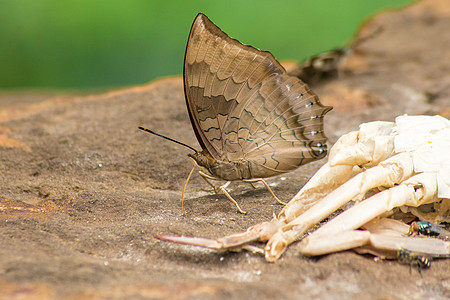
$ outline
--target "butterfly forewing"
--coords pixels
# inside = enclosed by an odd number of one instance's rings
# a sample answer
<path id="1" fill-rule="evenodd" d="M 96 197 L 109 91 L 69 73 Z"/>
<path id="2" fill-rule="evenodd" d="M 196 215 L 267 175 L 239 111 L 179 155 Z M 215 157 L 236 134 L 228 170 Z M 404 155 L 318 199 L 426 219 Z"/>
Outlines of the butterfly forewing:
<path id="1" fill-rule="evenodd" d="M 244 45 L 229 37 L 216 26 L 203 14 L 199 14 L 192 25 L 185 56 L 184 73 L 186 100 L 193 125 L 202 148 L 207 149 L 215 158 L 222 158 L 225 152 L 223 139 L 224 135 L 223 130 L 230 114 L 243 99 L 247 99 L 248 94 L 254 86 L 260 84 L 262 79 L 274 73 L 281 73 L 285 71 L 269 52 L 261 51 L 249 46 Z"/>
<path id="2" fill-rule="evenodd" d="M 306 84 L 297 78 L 286 74 L 284 69 L 270 53 L 245 45 L 229 37 L 210 21 L 206 16 L 199 14 L 194 22 L 189 36 L 184 65 L 184 73 L 186 100 L 192 124 L 202 148 L 207 150 L 216 160 L 233 162 L 245 160 L 251 164 L 254 177 L 267 177 L 290 171 L 303 164 L 322 157 L 326 154 L 326 138 L 323 132 L 323 115 L 332 108 L 321 105 L 316 95 L 310 91 Z"/>

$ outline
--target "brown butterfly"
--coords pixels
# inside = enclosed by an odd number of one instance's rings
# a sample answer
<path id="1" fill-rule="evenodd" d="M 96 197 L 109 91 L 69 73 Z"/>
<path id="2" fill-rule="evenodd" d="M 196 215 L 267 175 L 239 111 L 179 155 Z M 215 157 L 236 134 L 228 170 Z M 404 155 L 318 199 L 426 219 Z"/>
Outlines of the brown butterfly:
<path id="1" fill-rule="evenodd" d="M 201 153 L 190 146 L 196 153 L 187 155 L 194 161 L 194 167 L 191 171 L 184 187 L 182 198 L 188 181 L 195 168 L 201 168 L 199 174 L 212 186 L 217 190 L 209 180 L 223 180 L 228 182 L 218 188 L 235 204 L 241 213 L 245 213 L 225 189 L 231 181 L 240 180 L 251 183 L 261 181 L 279 202 L 263 178 L 274 176 L 291 171 L 304 164 L 322 158 L 326 155 L 326 138 L 323 132 L 323 117 L 331 108 L 321 104 L 318 98 L 305 83 L 293 76 L 287 75 L 285 70 L 272 54 L 241 43 L 231 38 L 210 21 L 205 15 L 200 13 L 194 21 L 188 39 L 184 63 L 184 89 L 189 116 L 197 139 L 202 149 Z"/>

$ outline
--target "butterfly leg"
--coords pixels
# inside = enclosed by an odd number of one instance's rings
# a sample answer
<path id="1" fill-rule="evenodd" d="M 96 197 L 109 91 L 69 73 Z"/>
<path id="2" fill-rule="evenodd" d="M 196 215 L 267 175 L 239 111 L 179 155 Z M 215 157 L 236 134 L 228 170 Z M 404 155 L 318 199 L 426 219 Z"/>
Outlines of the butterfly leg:
<path id="1" fill-rule="evenodd" d="M 214 189 L 214 191 L 216 194 L 219 193 L 220 189 L 219 189 L 210 181 L 215 179 L 217 179 L 201 171 L 199 171 L 199 175 Z"/>
<path id="2" fill-rule="evenodd" d="M 261 178 L 256 178 L 258 179 L 252 179 L 242 180 L 245 182 L 252 184 L 253 187 L 253 183 L 258 182 L 262 182 L 263 184 L 271 194 L 277 202 L 283 205 L 286 205 L 286 203 L 282 201 L 277 197 L 276 196 L 270 187 L 265 180 Z"/>
<path id="3" fill-rule="evenodd" d="M 201 171 L 199 171 L 199 173 L 206 182 L 213 187 L 216 193 L 217 193 L 220 191 L 222 191 L 229 200 L 233 203 L 234 203 L 240 213 L 245 214 L 248 212 L 242 210 L 238 204 L 231 196 L 226 190 L 226 188 L 231 182 L 229 181 L 227 182 L 223 185 L 217 188 L 210 180 L 212 180 L 217 179 Z"/>
<path id="4" fill-rule="evenodd" d="M 247 214 L 247 212 L 242 210 L 239 205 L 231 196 L 226 190 L 226 187 L 232 182 L 228 181 L 223 185 L 219 187 L 219 188 L 232 203 L 234 203 L 240 213 L 245 214 Z"/>
<path id="5" fill-rule="evenodd" d="M 186 188 L 190 178 L 196 167 L 195 165 L 190 172 L 188 176 L 182 191 L 181 204 L 181 209 L 183 215 L 184 213 L 183 204 L 185 192 Z"/>

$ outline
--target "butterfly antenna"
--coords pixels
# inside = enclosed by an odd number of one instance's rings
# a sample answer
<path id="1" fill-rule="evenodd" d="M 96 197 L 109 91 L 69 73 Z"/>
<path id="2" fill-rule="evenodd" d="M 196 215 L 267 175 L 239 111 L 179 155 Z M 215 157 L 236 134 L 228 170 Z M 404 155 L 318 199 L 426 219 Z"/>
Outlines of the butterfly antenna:
<path id="1" fill-rule="evenodd" d="M 142 130 L 155 135 L 163 138 L 173 142 L 191 149 L 192 150 L 196 153 L 198 152 L 197 150 L 190 146 L 181 142 L 165 136 L 155 132 L 149 129 L 139 126 L 138 125 L 138 129 Z"/>

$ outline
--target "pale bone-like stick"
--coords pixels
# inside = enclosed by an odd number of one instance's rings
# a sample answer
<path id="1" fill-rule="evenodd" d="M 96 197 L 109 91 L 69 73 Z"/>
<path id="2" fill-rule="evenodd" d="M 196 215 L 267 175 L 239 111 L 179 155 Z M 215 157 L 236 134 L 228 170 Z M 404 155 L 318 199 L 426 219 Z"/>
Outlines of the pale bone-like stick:
<path id="1" fill-rule="evenodd" d="M 448 257 L 450 254 L 450 243 L 442 240 L 431 237 L 425 237 L 389 236 L 378 234 L 372 234 L 370 237 L 370 245 L 377 249 L 384 250 L 399 251 L 405 249 L 423 254 L 427 254 L 436 257 Z"/>
<path id="2" fill-rule="evenodd" d="M 289 202 L 279 214 L 278 219 L 287 223 L 294 219 L 308 209 L 315 203 L 356 174 L 364 170 L 354 166 L 360 166 L 365 168 L 375 166 L 393 154 L 394 146 L 393 138 L 391 135 L 394 122 L 383 122 L 379 121 L 360 125 L 360 130 L 348 133 L 339 138 L 335 144 L 331 149 L 329 155 L 328 162 L 318 170 L 315 174 L 293 198 Z"/>
<path id="3" fill-rule="evenodd" d="M 430 255 L 436 257 L 445 257 L 450 255 L 450 243 L 439 239 L 426 237 L 419 237 L 395 236 L 383 234 L 373 234 L 366 230 L 349 230 L 325 238 L 309 240 L 309 242 L 304 242 L 306 239 L 301 242 L 299 246 L 299 252 L 304 255 L 313 256 L 322 255 L 369 245 L 378 250 L 391 251 L 399 251 L 405 249 L 423 254 Z"/>
<path id="4" fill-rule="evenodd" d="M 409 230 L 409 226 L 400 221 L 386 218 L 372 220 L 361 227 L 366 230 L 351 230 L 342 232 L 323 238 L 314 239 L 309 242 L 300 242 L 298 249 L 303 255 L 321 255 L 344 250 L 355 249 L 359 253 L 371 253 L 375 255 L 390 253 L 390 257 L 396 257 L 398 252 L 404 249 L 435 257 L 448 257 L 450 254 L 450 242 L 441 240 L 435 238 L 421 237 L 412 238 L 408 236 Z"/>
<path id="5" fill-rule="evenodd" d="M 361 226 L 364 230 L 351 230 L 332 235 L 325 238 L 315 239 L 310 243 L 303 242 L 299 244 L 298 250 L 304 255 L 321 255 L 339 251 L 353 249 L 359 253 L 370 253 L 374 255 L 379 256 L 397 257 L 398 251 L 405 249 L 415 252 L 434 257 L 448 257 L 450 254 L 450 242 L 434 238 L 422 237 L 411 238 L 409 235 L 409 226 L 402 222 L 397 220 L 385 218 L 377 218 Z"/>
<path id="6" fill-rule="evenodd" d="M 407 205 L 408 206 L 417 206 L 428 203 L 433 203 L 437 197 L 436 174 L 432 173 L 423 173 L 414 176 L 405 181 L 398 186 L 389 189 L 379 193 L 352 207 L 335 218 L 320 228 L 300 243 L 300 252 L 309 255 L 319 255 L 354 248 L 355 246 L 351 236 L 354 235 L 355 241 L 361 241 L 361 237 L 364 233 L 346 233 L 351 232 L 363 225 L 365 221 L 371 220 L 385 212 L 391 210 L 396 207 Z M 346 242 L 340 242 L 336 248 L 333 244 L 333 240 L 337 237 L 342 235 L 348 241 L 348 247 L 345 246 Z"/>
<path id="7" fill-rule="evenodd" d="M 404 236 L 409 235 L 410 230 L 410 226 L 398 220 L 389 218 L 376 218 L 364 224 L 361 228 L 369 231 L 375 234 L 386 234 L 400 236 Z"/>
<path id="8" fill-rule="evenodd" d="M 369 220 L 371 220 L 385 212 L 393 210 L 393 208 L 406 205 L 416 207 L 424 204 L 436 202 L 436 194 L 437 190 L 435 173 L 421 173 L 406 180 L 399 185 L 376 194 L 352 207 L 333 219 L 333 220 L 325 224 L 311 235 L 316 237 L 333 234 L 342 231 L 353 229 L 357 229 Z"/>
<path id="9" fill-rule="evenodd" d="M 305 212 L 275 233 L 266 245 L 266 259 L 269 261 L 275 261 L 283 253 L 288 245 L 296 240 L 313 226 L 324 219 L 343 205 L 356 197 L 360 198 L 368 191 L 379 186 L 391 187 L 399 183 L 412 176 L 414 171 L 411 155 L 408 153 L 401 153 L 382 162 L 377 166 L 355 176 L 344 184 L 329 194 Z M 371 219 L 360 218 L 365 221 Z M 358 206 L 367 201 L 367 200 L 359 204 Z"/>

